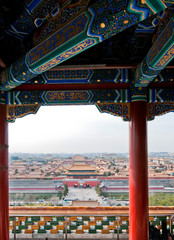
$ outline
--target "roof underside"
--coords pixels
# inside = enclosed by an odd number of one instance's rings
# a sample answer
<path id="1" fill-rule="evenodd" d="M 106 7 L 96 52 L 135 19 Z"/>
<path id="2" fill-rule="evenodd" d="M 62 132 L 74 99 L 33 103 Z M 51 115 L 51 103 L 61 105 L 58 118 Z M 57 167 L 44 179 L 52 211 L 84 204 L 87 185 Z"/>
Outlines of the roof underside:
<path id="1" fill-rule="evenodd" d="M 174 22 L 173 13 L 174 5 L 166 0 L 149 1 L 143 4 L 138 0 L 132 6 L 130 0 L 113 1 L 104 0 L 81 1 L 25 0 L 17 0 L 13 2 L 5 0 L 0 0 L 0 71 L 1 103 L 8 105 L 8 112 L 7 117 L 8 121 L 13 121 L 17 117 L 24 116 L 29 113 L 36 113 L 39 107 L 43 105 L 78 104 L 96 104 L 100 111 L 110 112 L 118 116 L 122 116 L 128 120 L 130 116 L 129 102 L 137 100 L 147 100 L 149 109 L 148 118 L 151 119 L 155 116 L 174 109 L 174 83 L 173 79 L 174 55 Z M 118 103 L 123 110 L 118 109 Z M 163 107 L 162 103 L 168 104 Z"/>

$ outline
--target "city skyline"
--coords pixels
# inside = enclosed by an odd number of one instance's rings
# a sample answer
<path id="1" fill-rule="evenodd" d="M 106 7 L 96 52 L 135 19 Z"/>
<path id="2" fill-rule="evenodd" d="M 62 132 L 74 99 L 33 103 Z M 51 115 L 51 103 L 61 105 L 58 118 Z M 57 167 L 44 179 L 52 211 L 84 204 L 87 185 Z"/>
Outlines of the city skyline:
<path id="1" fill-rule="evenodd" d="M 34 153 L 76 153 L 109 152 L 114 153 L 129 152 L 129 123 L 122 120 L 122 118 L 105 113 L 100 113 L 95 106 L 84 105 L 86 106 L 51 106 L 47 107 L 45 106 L 40 108 L 36 115 L 29 115 L 19 119 L 17 119 L 15 123 L 9 124 L 9 149 L 11 153 L 15 152 Z M 174 114 L 168 112 L 168 114 L 155 118 L 155 120 L 148 122 L 148 152 L 173 152 L 174 132 L 173 124 Z"/>

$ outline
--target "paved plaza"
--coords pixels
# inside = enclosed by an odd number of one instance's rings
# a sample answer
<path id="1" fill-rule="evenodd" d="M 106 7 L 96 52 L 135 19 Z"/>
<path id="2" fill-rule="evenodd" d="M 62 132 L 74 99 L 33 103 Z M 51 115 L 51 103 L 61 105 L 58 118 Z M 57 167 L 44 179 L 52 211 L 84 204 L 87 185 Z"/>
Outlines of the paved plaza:
<path id="1" fill-rule="evenodd" d="M 102 198 L 96 193 L 95 188 L 85 188 L 87 189 L 81 188 L 71 188 L 70 186 L 68 194 L 66 197 L 66 199 L 77 200 L 85 200 L 83 201 L 90 200 L 97 200 L 98 202 L 102 202 Z"/>

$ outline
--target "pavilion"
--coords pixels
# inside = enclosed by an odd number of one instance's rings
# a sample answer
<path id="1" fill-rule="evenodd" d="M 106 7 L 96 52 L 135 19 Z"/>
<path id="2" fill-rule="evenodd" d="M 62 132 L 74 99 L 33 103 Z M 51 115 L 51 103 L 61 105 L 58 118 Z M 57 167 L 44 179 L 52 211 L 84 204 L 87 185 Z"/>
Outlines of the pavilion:
<path id="1" fill-rule="evenodd" d="M 72 0 L 20 0 L 14 1 L 0 0 L 0 7 L 0 105 L 0 162 L 1 166 L 0 179 L 0 239 L 9 240 L 9 234 L 8 223 L 9 219 L 8 196 L 8 122 L 14 122 L 16 118 L 32 113 L 36 113 L 41 106 L 69 104 L 94 104 L 102 112 L 107 112 L 121 117 L 125 120 L 130 122 L 130 226 L 129 240 L 148 240 L 148 185 L 147 162 L 147 120 L 152 120 L 157 116 L 174 110 L 174 11 L 174 0 L 82 0 L 78 1 Z"/>
<path id="2" fill-rule="evenodd" d="M 89 178 L 96 178 L 98 174 L 96 171 L 96 169 L 87 164 L 82 164 L 84 165 L 73 165 L 68 169 L 68 173 L 66 175 L 67 177 L 72 178 L 78 179 Z"/>

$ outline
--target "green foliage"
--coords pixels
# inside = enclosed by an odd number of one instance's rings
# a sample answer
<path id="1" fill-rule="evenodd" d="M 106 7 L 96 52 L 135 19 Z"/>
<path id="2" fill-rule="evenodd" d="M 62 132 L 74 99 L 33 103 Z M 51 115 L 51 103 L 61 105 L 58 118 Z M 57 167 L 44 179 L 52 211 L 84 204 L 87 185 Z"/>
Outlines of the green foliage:
<path id="1" fill-rule="evenodd" d="M 68 185 L 67 184 L 68 183 L 64 184 L 64 188 L 62 192 L 62 195 L 65 196 L 68 194 Z"/>
<path id="2" fill-rule="evenodd" d="M 103 191 L 102 195 L 105 197 L 111 198 L 112 196 L 113 199 L 122 200 L 129 200 L 129 193 L 104 193 Z"/>
<path id="3" fill-rule="evenodd" d="M 122 202 L 125 198 L 122 194 L 120 197 L 120 200 L 122 200 Z"/>
<path id="4" fill-rule="evenodd" d="M 99 187 L 98 182 L 95 187 L 95 190 L 98 191 Z"/>
<path id="5" fill-rule="evenodd" d="M 9 196 L 10 201 L 15 201 L 22 200 L 27 201 L 25 200 L 30 201 L 38 201 L 40 199 L 49 200 L 53 197 L 61 197 L 62 194 L 60 193 L 42 193 L 38 194 L 36 193 L 32 194 L 26 193 L 10 193 Z"/>
<path id="6" fill-rule="evenodd" d="M 152 206 L 174 206 L 174 194 L 170 193 L 156 193 L 152 195 L 149 198 L 149 205 Z"/>
<path id="7" fill-rule="evenodd" d="M 111 172 L 105 172 L 103 176 L 111 176 Z"/>
<path id="8" fill-rule="evenodd" d="M 159 173 L 161 173 L 163 171 L 156 169 L 155 168 L 154 172 Z"/>
<path id="9" fill-rule="evenodd" d="M 56 172 L 55 175 L 56 176 L 60 176 L 62 174 L 60 172 Z"/>
<path id="10" fill-rule="evenodd" d="M 101 196 L 102 194 L 101 188 L 99 187 L 98 182 L 95 187 L 95 189 L 98 195 Z"/>

